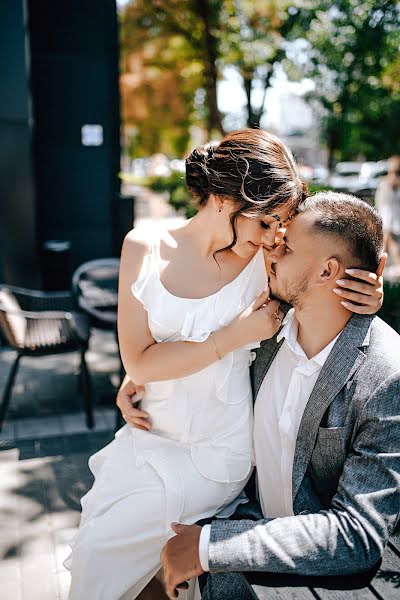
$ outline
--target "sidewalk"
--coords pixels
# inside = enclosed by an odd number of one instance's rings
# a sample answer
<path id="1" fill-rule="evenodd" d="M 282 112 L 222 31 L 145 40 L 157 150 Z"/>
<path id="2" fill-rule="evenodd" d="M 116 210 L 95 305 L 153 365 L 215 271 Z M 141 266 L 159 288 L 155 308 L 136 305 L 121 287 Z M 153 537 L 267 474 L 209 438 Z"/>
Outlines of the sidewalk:
<path id="1" fill-rule="evenodd" d="M 92 431 L 86 428 L 81 396 L 77 384 L 78 355 L 72 354 L 40 359 L 22 359 L 6 423 L 0 436 L 0 523 L 1 529 L 0 600 L 66 600 L 69 586 L 69 574 L 61 564 L 68 553 L 67 541 L 79 523 L 80 499 L 91 486 L 92 477 L 87 465 L 88 457 L 112 439 L 115 422 L 115 391 L 112 381 L 117 385 L 119 364 L 114 336 L 106 332 L 94 332 L 88 357 L 88 364 L 92 377 L 95 402 L 95 427 Z M 12 358 L 12 352 L 4 350 L 0 354 L 0 379 L 3 383 Z"/>

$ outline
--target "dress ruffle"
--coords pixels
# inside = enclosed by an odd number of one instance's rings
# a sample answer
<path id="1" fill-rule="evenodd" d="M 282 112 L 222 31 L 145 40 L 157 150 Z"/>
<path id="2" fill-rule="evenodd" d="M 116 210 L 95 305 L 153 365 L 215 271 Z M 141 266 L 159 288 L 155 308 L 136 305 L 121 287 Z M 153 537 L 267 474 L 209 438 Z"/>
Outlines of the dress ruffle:
<path id="1" fill-rule="evenodd" d="M 148 283 L 150 279 L 154 277 L 154 273 L 152 268 L 150 264 L 153 260 L 152 254 L 147 254 L 143 259 L 141 269 L 138 277 L 135 282 L 131 286 L 131 290 L 135 297 L 140 301 L 141 301 L 146 311 L 149 311 L 150 304 L 152 299 L 151 296 L 151 290 L 148 289 Z"/>
<path id="2" fill-rule="evenodd" d="M 201 342 L 206 340 L 212 331 L 218 329 L 221 325 L 217 319 L 213 324 L 213 328 L 205 326 L 209 318 L 211 304 L 207 299 L 196 307 L 196 300 L 176 297 L 174 304 L 162 302 L 163 294 L 170 295 L 160 282 L 158 274 L 149 263 L 153 260 L 151 254 L 145 256 L 138 279 L 131 286 L 132 293 L 142 304 L 148 314 L 148 321 L 150 330 L 156 342 L 169 341 L 186 341 Z"/>
<path id="3" fill-rule="evenodd" d="M 106 511 L 110 504 L 100 504 L 90 508 L 90 504 L 93 492 L 90 489 L 80 500 L 82 510 L 82 514 L 79 528 L 68 542 L 70 548 L 70 552 L 63 562 L 65 568 L 71 571 L 73 553 L 81 538 L 82 532 L 82 528 L 86 526 L 91 527 L 95 525 L 91 519 Z M 107 487 L 109 482 L 109 470 L 106 463 L 110 464 L 110 454 L 111 442 L 103 448 L 89 457 L 88 466 L 96 481 L 97 486 Z M 113 501 L 118 501 L 121 497 L 116 497 Z M 90 517 L 89 522 L 86 521 Z"/>
<path id="4" fill-rule="evenodd" d="M 170 524 L 173 522 L 180 522 L 184 506 L 184 485 L 181 472 L 176 467 L 176 463 L 174 459 L 174 453 L 171 452 L 172 446 L 167 439 L 162 441 L 164 447 L 164 451 L 160 452 L 160 448 L 155 448 L 152 436 L 145 432 L 126 426 L 128 429 L 123 428 L 124 434 L 132 436 L 135 449 L 136 465 L 140 467 L 147 463 L 154 469 L 163 482 L 166 492 L 165 532 L 170 533 Z"/>
<path id="5" fill-rule="evenodd" d="M 191 445 L 191 456 L 194 464 L 203 477 L 210 480 L 223 483 L 232 483 L 242 481 L 248 476 L 252 467 L 252 453 L 234 453 L 230 447 L 208 442 L 204 444 Z"/>
<path id="6" fill-rule="evenodd" d="M 182 341 L 203 342 L 209 337 L 210 333 L 229 324 L 240 312 L 249 306 L 254 299 L 254 285 L 249 286 L 249 280 L 254 276 L 254 271 L 263 259 L 262 253 L 258 253 L 247 266 L 242 274 L 223 288 L 227 293 L 218 292 L 202 299 L 181 298 L 170 293 L 161 282 L 153 254 L 147 254 L 144 258 L 138 278 L 131 286 L 132 293 L 143 305 L 148 314 L 149 327 L 156 342 L 169 341 Z M 265 287 L 265 281 L 259 280 L 257 293 L 261 293 Z M 258 347 L 259 343 L 246 345 L 246 349 Z"/>

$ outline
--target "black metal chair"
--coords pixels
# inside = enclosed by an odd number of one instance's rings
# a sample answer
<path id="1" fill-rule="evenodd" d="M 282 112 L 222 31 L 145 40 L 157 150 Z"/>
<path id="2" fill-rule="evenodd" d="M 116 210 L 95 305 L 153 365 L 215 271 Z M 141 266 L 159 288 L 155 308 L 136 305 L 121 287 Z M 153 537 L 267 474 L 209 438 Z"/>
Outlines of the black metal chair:
<path id="1" fill-rule="evenodd" d="M 94 424 L 91 387 L 90 377 L 85 358 L 90 336 L 89 319 L 78 309 L 72 294 L 67 292 L 44 292 L 0 284 L 0 328 L 3 336 L 8 344 L 17 354 L 15 362 L 12 366 L 6 383 L 0 408 L 0 432 L 9 405 L 12 389 L 20 361 L 23 356 L 42 356 L 75 351 L 80 351 L 80 372 L 84 396 L 87 428 L 92 428 Z"/>
<path id="2" fill-rule="evenodd" d="M 78 305 L 89 317 L 91 326 L 102 329 L 116 331 L 117 324 L 118 285 L 119 267 L 120 261 L 116 258 L 106 258 L 104 259 L 98 259 L 86 262 L 79 266 L 73 274 L 72 281 L 72 291 Z"/>
<path id="3" fill-rule="evenodd" d="M 117 325 L 118 290 L 118 282 L 120 262 L 118 258 L 103 258 L 89 261 L 84 263 L 77 268 L 73 274 L 72 281 L 72 290 L 79 308 L 89 316 L 91 326 L 97 328 L 114 332 L 118 349 L 119 349 Z M 117 406 L 116 409 L 116 430 L 120 427 L 123 421 Z M 120 381 L 121 383 L 125 373 L 120 355 Z"/>

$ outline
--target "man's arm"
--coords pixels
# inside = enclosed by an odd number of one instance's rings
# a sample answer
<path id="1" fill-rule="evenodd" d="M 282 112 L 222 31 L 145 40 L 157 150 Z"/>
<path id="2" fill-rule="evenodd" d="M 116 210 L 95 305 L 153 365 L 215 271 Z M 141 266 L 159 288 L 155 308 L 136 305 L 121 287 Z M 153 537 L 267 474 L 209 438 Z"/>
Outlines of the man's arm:
<path id="1" fill-rule="evenodd" d="M 399 519 L 400 505 L 400 374 L 396 373 L 386 380 L 373 394 L 363 408 L 355 425 L 356 435 L 330 508 L 314 514 L 305 514 L 269 520 L 251 521 L 214 521 L 211 526 L 209 553 L 210 572 L 229 571 L 263 571 L 310 575 L 346 574 L 365 571 L 371 568 L 382 555 L 385 545 Z"/>

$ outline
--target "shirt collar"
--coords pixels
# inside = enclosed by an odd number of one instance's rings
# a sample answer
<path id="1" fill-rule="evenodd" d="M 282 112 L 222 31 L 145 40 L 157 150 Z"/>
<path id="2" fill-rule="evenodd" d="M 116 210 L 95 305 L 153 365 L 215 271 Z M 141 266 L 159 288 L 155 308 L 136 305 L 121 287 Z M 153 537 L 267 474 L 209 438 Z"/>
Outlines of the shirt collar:
<path id="1" fill-rule="evenodd" d="M 298 322 L 295 316 L 295 311 L 293 307 L 288 312 L 282 322 L 282 328 L 277 337 L 278 344 L 284 337 L 287 345 L 291 351 L 300 356 L 305 357 L 308 361 L 313 361 L 321 367 L 323 366 L 327 359 L 329 354 L 337 340 L 340 334 L 340 333 L 324 348 L 316 355 L 310 359 L 307 359 L 307 357 L 297 340 L 298 330 Z"/>

